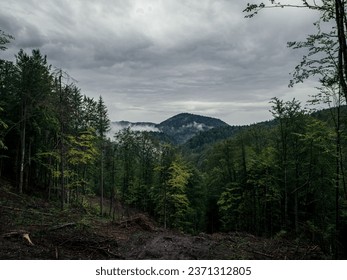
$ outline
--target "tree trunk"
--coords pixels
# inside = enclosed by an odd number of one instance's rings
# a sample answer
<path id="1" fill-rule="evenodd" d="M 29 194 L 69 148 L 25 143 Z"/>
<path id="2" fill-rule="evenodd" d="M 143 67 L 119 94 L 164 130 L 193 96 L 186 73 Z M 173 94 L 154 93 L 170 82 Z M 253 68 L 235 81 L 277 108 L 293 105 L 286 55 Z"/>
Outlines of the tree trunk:
<path id="1" fill-rule="evenodd" d="M 65 209 L 64 208 L 65 193 L 64 176 L 64 151 L 63 138 L 61 135 L 61 139 L 60 156 L 60 161 L 61 159 L 60 168 L 60 175 L 61 193 L 61 210 Z"/>
<path id="2" fill-rule="evenodd" d="M 25 159 L 25 155 L 26 135 L 26 106 L 27 105 L 23 104 L 22 113 L 22 118 L 21 137 L 21 144 L 20 161 L 20 165 L 19 184 L 19 188 L 18 190 L 21 195 L 23 191 L 24 177 L 24 171 Z"/>
<path id="3" fill-rule="evenodd" d="M 343 94 L 347 102 L 347 86 L 346 81 L 347 77 L 347 48 L 345 30 L 345 25 L 343 24 L 347 24 L 347 22 L 345 22 L 346 16 L 344 8 L 344 4 L 343 1 L 339 0 L 335 0 L 335 10 L 336 16 L 335 16 L 338 34 L 339 47 L 338 64 L 338 73 L 341 89 L 342 87 Z"/>
<path id="4" fill-rule="evenodd" d="M 112 213 L 112 209 L 115 208 L 115 202 L 116 204 L 115 197 L 115 183 L 116 185 L 115 178 L 115 155 L 113 152 L 112 161 L 112 184 L 111 189 L 110 202 L 109 215 L 110 217 Z"/>
<path id="5" fill-rule="evenodd" d="M 335 194 L 335 257 L 337 260 L 338 256 L 338 250 L 339 224 L 339 196 L 340 174 L 340 156 L 341 144 L 340 123 L 340 101 L 337 108 L 336 133 L 336 163 Z"/>
<path id="6" fill-rule="evenodd" d="M 61 193 L 61 210 L 65 209 L 64 208 L 65 195 L 64 174 L 65 169 L 64 162 L 64 129 L 63 112 L 63 108 L 62 83 L 61 81 L 62 77 L 62 73 L 60 73 L 59 80 L 60 101 L 60 150 L 60 173 Z"/>
<path id="7" fill-rule="evenodd" d="M 284 226 L 286 230 L 288 226 L 288 195 L 287 176 L 287 134 L 285 130 L 286 128 L 283 127 L 283 120 L 280 119 L 280 131 L 281 135 L 282 155 L 282 162 L 283 174 L 284 202 Z"/>
<path id="8" fill-rule="evenodd" d="M 167 199 L 166 184 L 164 187 L 164 229 L 168 228 L 167 227 Z"/>
<path id="9" fill-rule="evenodd" d="M 103 139 L 100 141 L 102 141 L 101 145 L 102 145 L 101 149 L 100 166 L 101 164 L 100 171 L 100 216 L 104 215 L 103 214 L 103 210 L 104 196 L 104 160 L 103 158 L 104 154 Z"/>

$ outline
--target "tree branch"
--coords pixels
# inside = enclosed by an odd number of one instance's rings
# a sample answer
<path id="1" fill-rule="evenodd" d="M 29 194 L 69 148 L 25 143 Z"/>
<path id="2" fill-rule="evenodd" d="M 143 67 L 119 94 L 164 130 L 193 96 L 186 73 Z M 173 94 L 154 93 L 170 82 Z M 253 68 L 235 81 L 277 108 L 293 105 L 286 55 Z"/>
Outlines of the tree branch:
<path id="1" fill-rule="evenodd" d="M 313 1 L 313 4 L 309 4 L 307 0 L 303 0 L 303 5 L 285 4 L 281 4 L 280 2 L 274 3 L 276 2 L 271 0 L 271 5 L 266 5 L 263 3 L 258 4 L 260 5 L 254 4 L 252 4 L 248 3 L 246 8 L 242 11 L 248 13 L 250 13 L 244 17 L 247 18 L 251 18 L 257 14 L 260 11 L 264 9 L 281 8 L 308 8 L 308 9 L 324 11 L 325 9 L 323 6 L 317 5 L 315 1 Z"/>

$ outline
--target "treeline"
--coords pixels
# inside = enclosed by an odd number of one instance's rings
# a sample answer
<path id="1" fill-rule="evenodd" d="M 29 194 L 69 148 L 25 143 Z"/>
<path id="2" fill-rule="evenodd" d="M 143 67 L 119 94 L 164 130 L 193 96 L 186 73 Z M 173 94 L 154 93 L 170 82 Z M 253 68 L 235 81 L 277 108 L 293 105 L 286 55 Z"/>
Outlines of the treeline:
<path id="1" fill-rule="evenodd" d="M 165 227 L 178 229 L 190 233 L 227 231 L 242 231 L 269 237 L 284 235 L 294 238 L 299 238 L 318 244 L 329 254 L 333 254 L 337 257 L 345 256 L 346 244 L 345 240 L 347 219 L 346 164 L 346 136 L 344 132 L 346 119 L 339 103 L 323 117 L 307 113 L 296 100 L 285 102 L 276 98 L 271 101 L 275 124 L 270 126 L 253 125 L 245 129 L 236 129 L 231 137 L 214 143 L 194 152 L 166 143 L 146 132 L 135 132 L 129 129 L 122 130 L 109 139 L 107 135 L 110 124 L 106 107 L 101 96 L 98 100 L 86 97 L 64 71 L 52 69 L 38 49 L 27 55 L 22 49 L 16 56 L 15 62 L 0 60 L 0 175 L 12 180 L 19 193 L 45 193 L 47 199 L 60 201 L 61 209 L 71 204 L 85 205 L 87 195 L 98 195 L 100 199 L 99 213 L 115 218 L 123 214 L 120 210 L 134 208 L 148 213 Z M 1 32 L 1 49 L 12 38 Z M 104 207 L 104 197 L 110 198 L 109 208 Z"/>

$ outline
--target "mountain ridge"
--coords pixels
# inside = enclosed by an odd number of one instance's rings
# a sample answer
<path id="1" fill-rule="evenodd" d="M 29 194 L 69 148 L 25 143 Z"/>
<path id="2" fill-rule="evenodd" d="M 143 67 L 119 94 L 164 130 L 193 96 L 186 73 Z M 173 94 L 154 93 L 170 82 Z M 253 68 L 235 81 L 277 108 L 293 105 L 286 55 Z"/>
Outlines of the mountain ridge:
<path id="1" fill-rule="evenodd" d="M 141 122 L 117 121 L 111 123 L 113 132 L 116 132 L 120 130 L 125 128 L 129 128 L 136 131 L 145 131 L 163 133 L 170 138 L 171 141 L 175 144 L 183 144 L 185 143 L 199 133 L 207 131 L 214 128 L 221 127 L 227 127 L 230 125 L 217 118 L 204 116 L 190 113 L 179 113 L 157 124 L 150 122 Z"/>

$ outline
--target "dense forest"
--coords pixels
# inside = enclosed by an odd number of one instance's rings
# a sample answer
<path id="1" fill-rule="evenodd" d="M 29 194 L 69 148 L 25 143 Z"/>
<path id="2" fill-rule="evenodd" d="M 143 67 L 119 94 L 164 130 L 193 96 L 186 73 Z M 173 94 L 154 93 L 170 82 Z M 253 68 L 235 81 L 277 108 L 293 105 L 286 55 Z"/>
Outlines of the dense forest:
<path id="1" fill-rule="evenodd" d="M 340 90 L 335 73 L 329 68 L 318 94 L 313 101 L 326 104 L 327 110 L 314 112 L 308 111 L 295 99 L 287 101 L 275 98 L 269 101 L 273 118 L 271 122 L 240 127 L 221 126 L 199 134 L 180 144 L 173 143 L 158 133 L 140 132 L 125 128 L 109 138 L 110 122 L 107 109 L 102 97 L 97 100 L 84 95 L 67 73 L 48 64 L 47 58 L 36 48 L 30 53 L 20 50 L 13 61 L 0 60 L 0 176 L 15 185 L 18 194 L 40 195 L 49 201 L 58 202 L 62 211 L 74 207 L 84 207 L 91 196 L 100 199 L 98 214 L 113 219 L 119 219 L 133 209 L 147 213 L 165 228 L 173 228 L 190 234 L 222 232 L 245 232 L 267 237 L 284 236 L 318 244 L 325 254 L 338 258 L 346 258 L 347 207 L 346 167 L 347 163 L 346 114 L 345 100 Z M 1 51 L 6 51 L 6 45 L 15 38 L 1 31 L 0 43 Z M 104 199 L 110 202 L 106 209 Z M 294 43 L 292 47 L 305 47 Z M 323 34 L 318 40 L 326 39 Z M 300 69 L 296 71 L 299 80 Z"/>

